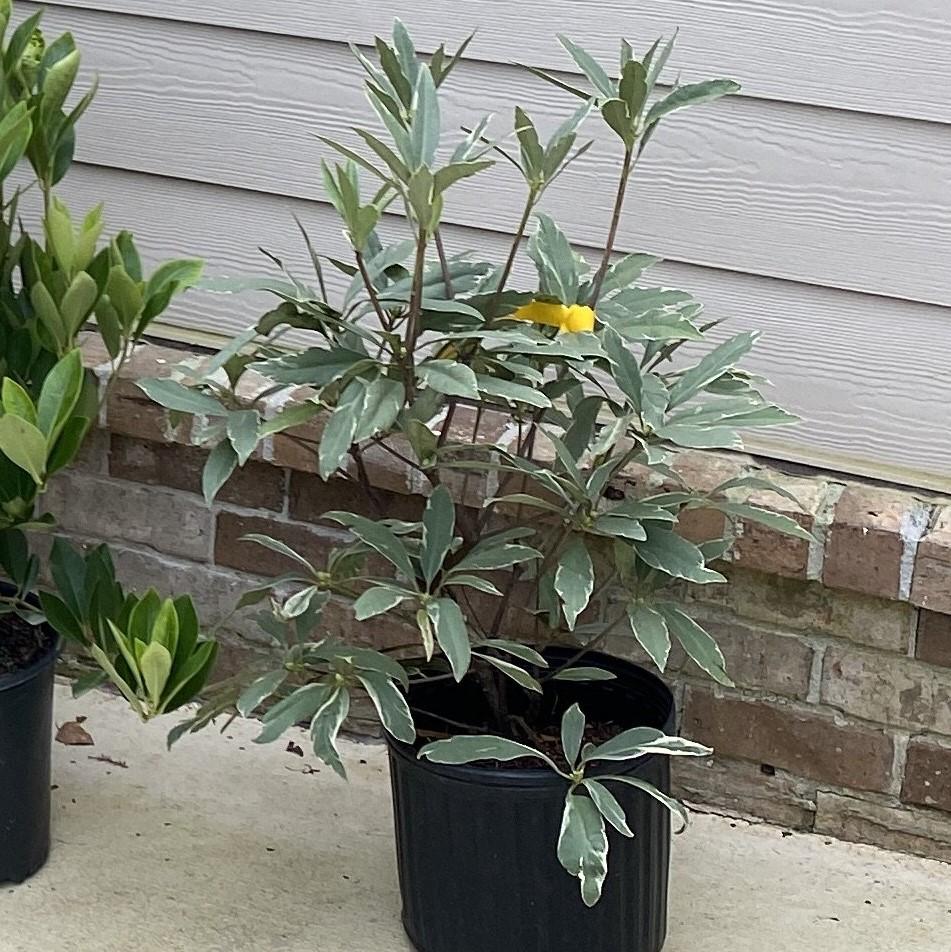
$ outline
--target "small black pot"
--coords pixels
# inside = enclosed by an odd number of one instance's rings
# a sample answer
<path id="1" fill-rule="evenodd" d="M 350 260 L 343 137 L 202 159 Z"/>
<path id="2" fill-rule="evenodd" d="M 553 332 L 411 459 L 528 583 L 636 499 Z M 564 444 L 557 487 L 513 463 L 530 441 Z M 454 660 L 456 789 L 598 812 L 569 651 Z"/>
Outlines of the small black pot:
<path id="1" fill-rule="evenodd" d="M 600 902 L 591 909 L 582 903 L 578 881 L 561 868 L 555 852 L 568 783 L 548 770 L 496 769 L 482 765 L 441 765 L 418 759 L 416 749 L 388 737 L 398 863 L 405 931 L 419 952 L 577 952 L 588 949 L 615 952 L 660 952 L 666 938 L 671 817 L 665 808 L 637 789 L 613 783 L 612 790 L 624 807 L 635 839 L 624 838 L 609 827 L 609 870 Z M 623 727 L 649 726 L 673 732 L 676 706 L 669 688 L 655 675 L 631 663 L 592 652 L 584 662 L 610 669 L 618 678 L 607 683 L 547 682 L 546 695 L 559 714 L 576 701 L 591 721 L 607 718 Z M 465 722 L 477 703 L 467 686 L 437 682 L 414 688 L 410 706 Z M 634 775 L 669 793 L 669 759 L 654 755 L 628 765 L 612 763 L 605 772 Z M 571 651 L 554 648 L 544 653 L 553 666 L 569 660 Z M 426 714 L 417 714 L 417 724 L 426 725 Z"/>
<path id="2" fill-rule="evenodd" d="M 50 845 L 51 779 L 51 747 L 54 668 L 59 640 L 48 630 L 49 646 L 45 653 L 24 669 L 0 676 L 0 882 L 21 882 L 42 868 L 48 856 Z M 0 639 L 4 621 L 0 617 Z"/>

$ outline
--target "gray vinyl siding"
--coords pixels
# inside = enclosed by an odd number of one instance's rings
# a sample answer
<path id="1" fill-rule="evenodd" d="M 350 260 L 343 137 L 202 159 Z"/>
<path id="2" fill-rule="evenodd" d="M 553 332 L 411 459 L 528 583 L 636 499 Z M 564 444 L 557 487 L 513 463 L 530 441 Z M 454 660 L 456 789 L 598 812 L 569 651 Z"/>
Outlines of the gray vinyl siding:
<path id="1" fill-rule="evenodd" d="M 757 326 L 764 335 L 750 366 L 773 380 L 776 398 L 800 414 L 804 422 L 751 448 L 782 458 L 918 485 L 951 489 L 951 13 L 945 0 L 640 0 L 484 0 L 480 2 L 364 0 L 61 0 L 48 6 L 47 27 L 72 30 L 83 48 L 87 72 L 99 72 L 102 91 L 81 128 L 78 166 L 71 175 L 66 196 L 83 205 L 105 198 L 110 225 L 134 227 L 154 257 L 188 252 L 208 257 L 212 274 L 266 271 L 259 244 L 305 272 L 307 264 L 291 215 L 300 214 L 320 246 L 336 255 L 346 251 L 339 226 L 322 198 L 318 161 L 327 151 L 312 135 L 316 130 L 354 144 L 350 126 L 368 112 L 346 39 L 364 43 L 399 14 L 425 49 L 482 28 L 449 91 L 447 127 L 490 111 L 508 125 L 513 103 L 530 103 L 541 125 L 550 126 L 573 107 L 562 96 L 511 63 L 569 69 L 553 35 L 561 30 L 606 58 L 623 32 L 639 46 L 679 25 L 682 37 L 673 64 L 686 81 L 727 74 L 743 83 L 743 95 L 672 118 L 638 167 L 619 247 L 660 254 L 657 282 L 686 288 L 705 301 L 710 318 L 729 318 L 723 334 Z M 598 145 L 551 191 L 546 204 L 582 251 L 603 242 L 618 163 L 617 149 L 591 124 Z M 446 210 L 448 244 L 453 248 L 502 249 L 522 197 L 518 180 L 501 168 L 460 188 Z M 221 333 L 249 325 L 261 301 L 193 293 L 170 317 L 175 325 Z"/>

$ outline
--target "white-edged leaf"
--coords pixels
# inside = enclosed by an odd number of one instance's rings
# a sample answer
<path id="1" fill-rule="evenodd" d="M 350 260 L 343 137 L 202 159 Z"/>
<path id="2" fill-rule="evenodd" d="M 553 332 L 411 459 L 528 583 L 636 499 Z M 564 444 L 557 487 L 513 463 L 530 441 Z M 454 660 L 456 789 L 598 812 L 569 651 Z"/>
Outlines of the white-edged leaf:
<path id="1" fill-rule="evenodd" d="M 465 619 L 458 604 L 451 599 L 444 597 L 430 603 L 427 608 L 435 630 L 435 637 L 437 642 L 449 661 L 456 682 L 460 682 L 468 670 L 471 660 L 471 644 Z"/>
<path id="2" fill-rule="evenodd" d="M 734 684 L 727 674 L 725 660 L 721 651 L 715 640 L 701 627 L 675 605 L 665 603 L 657 605 L 657 609 L 662 613 L 672 636 L 676 637 L 690 658 L 703 670 L 719 683 L 732 688 Z"/>
<path id="3" fill-rule="evenodd" d="M 366 387 L 361 380 L 353 380 L 346 388 L 326 424 L 318 446 L 318 468 L 321 478 L 326 480 L 337 471 L 354 441 L 354 437 L 364 409 L 367 392 Z"/>
<path id="4" fill-rule="evenodd" d="M 313 565 L 302 556 L 284 543 L 270 537 L 260 534 L 252 533 L 241 537 L 240 541 L 247 541 L 259 544 L 279 554 L 296 562 L 306 568 L 311 575 L 316 575 L 316 570 Z"/>
<path id="5" fill-rule="evenodd" d="M 634 603 L 628 607 L 628 615 L 632 631 L 636 639 L 650 656 L 661 672 L 665 671 L 671 647 L 670 638 L 665 619 L 661 613 L 642 603 Z"/>
<path id="6" fill-rule="evenodd" d="M 411 593 L 387 586 L 379 586 L 369 589 L 362 593 L 354 603 L 353 608 L 356 620 L 361 621 L 380 615 L 391 610 L 408 598 L 412 597 Z"/>
<path id="7" fill-rule="evenodd" d="M 227 435 L 237 456 L 238 464 L 242 466 L 247 462 L 257 445 L 259 420 L 257 410 L 240 410 L 229 413 L 227 420 Z"/>
<path id="8" fill-rule="evenodd" d="M 675 832 L 683 832 L 689 822 L 689 818 L 686 808 L 678 801 L 662 792 L 654 785 L 635 777 L 619 776 L 604 776 L 599 779 L 606 781 L 613 781 L 622 783 L 639 789 L 659 802 L 683 821 L 681 829 Z"/>
<path id="9" fill-rule="evenodd" d="M 577 666 L 558 671 L 553 677 L 554 680 L 570 682 L 585 682 L 614 680 L 617 676 L 612 672 L 605 669 L 591 666 Z"/>
<path id="10" fill-rule="evenodd" d="M 509 761 L 529 757 L 541 760 L 557 771 L 557 767 L 547 755 L 533 748 L 508 739 L 492 735 L 460 735 L 428 744 L 419 751 L 419 757 L 441 764 L 464 764 L 484 760 Z"/>
<path id="11" fill-rule="evenodd" d="M 340 523 L 348 528 L 357 538 L 376 551 L 399 570 L 408 579 L 415 580 L 415 574 L 406 548 L 397 536 L 385 525 L 352 513 L 340 511 L 332 511 L 324 514 L 322 518 Z"/>
<path id="12" fill-rule="evenodd" d="M 594 567 L 589 553 L 583 541 L 579 538 L 574 538 L 559 557 L 554 580 L 554 587 L 562 602 L 565 618 L 569 629 L 573 630 L 578 617 L 588 605 L 594 586 Z"/>
<path id="13" fill-rule="evenodd" d="M 237 454 L 230 443 L 225 439 L 216 445 L 207 458 L 202 473 L 202 490 L 206 504 L 211 505 L 218 493 L 236 469 L 239 459 Z"/>
<path id="14" fill-rule="evenodd" d="M 549 665 L 546 659 L 537 651 L 529 646 L 503 639 L 487 639 L 479 643 L 477 647 L 492 647 L 518 658 L 528 663 L 534 664 L 543 669 L 547 669 Z"/>
<path id="15" fill-rule="evenodd" d="M 259 677 L 246 688 L 239 697 L 236 703 L 237 711 L 244 717 L 249 717 L 262 702 L 279 690 L 288 677 L 288 671 L 281 669 Z"/>
<path id="16" fill-rule="evenodd" d="M 479 400 L 478 382 L 475 373 L 467 366 L 452 360 L 436 359 L 419 364 L 415 371 L 420 381 L 433 390 L 441 394 Z"/>
<path id="17" fill-rule="evenodd" d="M 149 378 L 137 382 L 138 387 L 155 402 L 171 410 L 198 415 L 225 417 L 229 414 L 226 408 L 215 398 L 167 378 Z"/>
<path id="18" fill-rule="evenodd" d="M 596 760 L 624 760 L 637 758 L 643 755 L 643 751 L 646 746 L 656 742 L 665 737 L 663 732 L 654 728 L 644 727 L 638 727 L 629 729 L 599 745 L 593 746 L 587 745 L 582 753 L 582 762 L 586 763 Z"/>
<path id="19" fill-rule="evenodd" d="M 608 843 L 603 817 L 590 797 L 570 792 L 566 798 L 557 851 L 558 859 L 565 870 L 580 881 L 582 899 L 586 906 L 592 907 L 598 902 L 607 872 Z"/>
<path id="20" fill-rule="evenodd" d="M 636 541 L 632 543 L 639 558 L 650 566 L 675 578 L 680 578 L 700 584 L 726 581 L 720 573 L 706 567 L 703 555 L 698 547 L 671 530 L 649 523 L 646 526 L 648 538 L 643 541 Z"/>
<path id="21" fill-rule="evenodd" d="M 377 672 L 359 671 L 357 675 L 374 704 L 384 728 L 395 738 L 406 743 L 413 743 L 417 737 L 411 713 L 405 697 L 402 692 L 391 679 Z"/>
<path id="22" fill-rule="evenodd" d="M 507 661 L 474 651 L 473 655 L 492 665 L 524 689 L 540 694 L 542 693 L 542 687 L 536 679 L 522 668 L 517 665 Z"/>
<path id="23" fill-rule="evenodd" d="M 433 491 L 428 500 L 422 519 L 422 549 L 420 557 L 420 563 L 427 586 L 431 586 L 434 579 L 439 572 L 452 544 L 455 525 L 455 506 L 449 490 L 443 485 L 439 485 Z"/>
<path id="24" fill-rule="evenodd" d="M 566 760 L 573 769 L 577 762 L 586 725 L 586 719 L 578 704 L 574 703 L 566 710 L 561 720 L 561 737 L 562 747 Z"/>
<path id="25" fill-rule="evenodd" d="M 338 687 L 331 690 L 330 694 L 313 715 L 311 726 L 311 738 L 315 755 L 330 767 L 345 780 L 347 775 L 339 754 L 336 744 L 339 731 L 349 712 L 350 702 L 349 692 L 343 688 Z"/>
<path id="26" fill-rule="evenodd" d="M 590 779 L 584 779 L 583 784 L 601 814 L 615 829 L 625 837 L 631 838 L 635 835 L 628 825 L 623 808 L 614 795 L 602 784 L 596 780 Z"/>

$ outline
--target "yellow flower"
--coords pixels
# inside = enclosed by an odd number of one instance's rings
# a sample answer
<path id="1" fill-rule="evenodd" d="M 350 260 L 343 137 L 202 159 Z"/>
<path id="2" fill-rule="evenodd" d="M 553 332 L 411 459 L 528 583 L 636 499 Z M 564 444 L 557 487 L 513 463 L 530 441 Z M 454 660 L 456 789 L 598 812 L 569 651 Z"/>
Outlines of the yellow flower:
<path id="1" fill-rule="evenodd" d="M 593 332 L 595 315 L 593 309 L 584 305 L 574 305 L 567 307 L 561 303 L 536 300 L 517 309 L 512 316 L 516 319 L 557 327 L 564 333 Z"/>

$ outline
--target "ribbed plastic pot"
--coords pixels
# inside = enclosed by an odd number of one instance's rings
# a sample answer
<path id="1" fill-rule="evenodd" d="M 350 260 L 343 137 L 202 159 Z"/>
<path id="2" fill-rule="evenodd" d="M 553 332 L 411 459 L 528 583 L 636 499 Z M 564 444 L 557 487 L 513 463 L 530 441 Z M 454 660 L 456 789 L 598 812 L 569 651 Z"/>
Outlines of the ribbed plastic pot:
<path id="1" fill-rule="evenodd" d="M 578 952 L 583 949 L 610 952 L 661 952 L 666 936 L 671 817 L 665 808 L 641 791 L 621 784 L 611 785 L 636 835 L 628 840 L 609 827 L 609 872 L 599 904 L 589 909 L 581 901 L 578 881 L 562 869 L 555 854 L 567 784 L 561 777 L 544 770 L 438 765 L 418 758 L 413 747 L 388 739 L 398 866 L 405 930 L 418 952 Z M 607 717 L 622 727 L 649 726 L 673 732 L 676 708 L 671 692 L 659 678 L 634 664 L 599 654 L 584 660 L 613 670 L 617 680 L 596 683 L 554 682 L 558 711 L 577 701 L 591 720 Z M 669 759 L 653 755 L 627 767 L 613 763 L 604 771 L 640 777 L 669 793 Z M 412 706 L 450 716 L 451 691 L 464 692 L 464 686 L 437 684 L 413 691 Z M 569 659 L 570 652 L 554 649 L 545 653 L 553 664 Z M 455 719 L 466 721 L 464 706 Z"/>
<path id="2" fill-rule="evenodd" d="M 46 861 L 50 847 L 51 777 L 51 747 L 54 670 L 58 641 L 51 633 L 49 650 L 25 669 L 0 676 L 0 882 L 22 882 L 40 869 Z M 0 639 L 3 632 L 0 618 Z"/>

